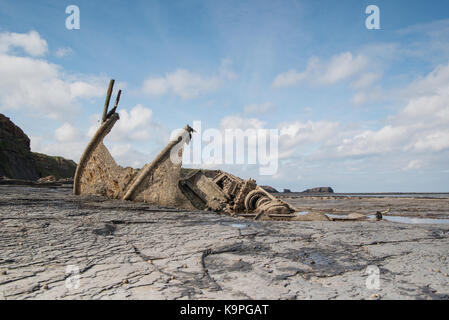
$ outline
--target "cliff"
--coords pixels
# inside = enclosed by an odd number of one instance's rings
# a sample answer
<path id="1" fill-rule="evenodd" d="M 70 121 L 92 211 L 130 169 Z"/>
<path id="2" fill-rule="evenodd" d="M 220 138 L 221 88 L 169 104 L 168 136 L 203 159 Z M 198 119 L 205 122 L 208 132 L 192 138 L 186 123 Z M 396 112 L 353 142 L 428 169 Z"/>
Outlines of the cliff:
<path id="1" fill-rule="evenodd" d="M 66 178 L 72 178 L 76 168 L 76 164 L 74 161 L 65 159 L 61 157 L 54 157 L 43 154 L 31 152 L 30 145 L 30 140 L 28 136 L 5 115 L 0 114 L 0 177 L 3 176 L 14 179 L 34 180 L 51 175 L 55 176 L 57 179 Z"/>

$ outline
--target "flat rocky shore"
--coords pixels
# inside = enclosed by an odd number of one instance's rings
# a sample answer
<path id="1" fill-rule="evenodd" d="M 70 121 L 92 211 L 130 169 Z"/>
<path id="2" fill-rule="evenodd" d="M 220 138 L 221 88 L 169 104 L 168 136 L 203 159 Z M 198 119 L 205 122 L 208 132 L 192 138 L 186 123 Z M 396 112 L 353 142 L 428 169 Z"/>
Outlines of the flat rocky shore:
<path id="1" fill-rule="evenodd" d="M 92 196 L 73 196 L 69 187 L 1 186 L 0 191 L 0 299 L 449 299 L 449 224 L 406 224 L 386 221 L 330 222 L 278 222 L 243 220 L 209 212 L 190 212 L 124 201 L 114 201 Z M 319 210 L 344 215 L 353 211 L 383 210 L 388 207 L 397 212 L 411 216 L 441 217 L 449 212 L 449 199 L 411 199 L 329 199 L 321 197 L 283 199 L 304 210 Z"/>

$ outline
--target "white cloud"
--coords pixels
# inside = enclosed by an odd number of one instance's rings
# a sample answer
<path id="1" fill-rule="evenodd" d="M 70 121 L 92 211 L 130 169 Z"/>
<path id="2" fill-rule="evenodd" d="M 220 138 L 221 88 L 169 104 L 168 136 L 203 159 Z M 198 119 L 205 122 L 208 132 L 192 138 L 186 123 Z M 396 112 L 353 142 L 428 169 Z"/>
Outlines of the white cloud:
<path id="1" fill-rule="evenodd" d="M 349 186 L 353 180 L 354 185 L 361 186 L 360 180 L 363 179 L 365 188 L 371 188 L 365 184 L 376 185 L 377 190 L 388 188 L 392 191 L 404 181 L 413 182 L 414 174 L 419 174 L 419 170 L 433 168 L 442 170 L 446 168 L 449 151 L 449 64 L 437 67 L 427 75 L 418 79 L 405 88 L 385 92 L 378 88 L 367 89 L 379 75 L 368 75 L 359 72 L 353 86 L 362 89 L 364 102 L 376 99 L 386 99 L 390 98 L 403 103 L 402 109 L 384 120 L 382 125 L 376 129 L 367 129 L 362 126 L 373 124 L 367 123 L 345 125 L 339 122 L 327 121 L 296 121 L 281 123 L 276 127 L 280 130 L 279 151 L 279 172 L 269 179 L 297 184 L 298 175 L 304 180 L 317 185 L 337 183 L 343 179 Z M 221 129 L 253 129 L 267 128 L 268 124 L 255 117 L 232 115 L 221 119 Z M 249 174 L 245 168 L 232 167 L 227 169 L 242 176 Z M 244 115 L 258 111 L 257 105 L 251 105 L 246 108 Z M 410 190 L 422 190 L 429 185 L 412 186 Z M 402 174 L 406 174 L 406 178 L 398 177 Z M 258 178 L 256 171 L 252 177 Z M 293 177 L 290 172 L 296 172 Z M 377 172 L 373 177 L 372 172 Z"/>
<path id="2" fill-rule="evenodd" d="M 416 96 L 432 94 L 442 94 L 447 93 L 446 87 L 449 82 L 449 64 L 444 65 L 438 65 L 434 70 L 424 77 L 421 77 L 411 83 L 411 85 L 406 88 L 404 94 L 410 96 L 409 94 L 413 94 L 413 96 Z"/>
<path id="3" fill-rule="evenodd" d="M 362 74 L 361 74 L 359 78 L 355 81 L 351 83 L 351 87 L 359 89 L 368 87 L 371 85 L 381 77 L 381 73 L 367 72 Z"/>
<path id="4" fill-rule="evenodd" d="M 135 168 L 142 168 L 146 164 L 150 162 L 155 157 L 150 155 L 139 151 L 135 148 L 129 143 L 115 143 L 110 146 L 109 150 L 116 162 L 123 166 L 129 166 Z"/>
<path id="5" fill-rule="evenodd" d="M 28 33 L 18 33 L 4 32 L 0 33 L 0 53 L 6 54 L 10 52 L 14 48 L 20 48 L 24 50 L 28 54 L 32 56 L 43 56 L 47 52 L 48 46 L 46 40 L 42 39 L 36 31 L 33 30 Z"/>
<path id="6" fill-rule="evenodd" d="M 151 131 L 155 131 L 152 127 L 152 110 L 144 107 L 139 104 L 135 106 L 128 112 L 128 110 L 124 109 L 119 110 L 120 120 L 118 121 L 110 135 L 112 140 L 147 140 L 152 136 Z"/>
<path id="7" fill-rule="evenodd" d="M 280 74 L 276 76 L 272 84 L 273 87 L 287 87 L 298 83 L 302 80 L 306 78 L 306 73 L 299 73 L 295 70 L 292 69 L 288 71 Z"/>
<path id="8" fill-rule="evenodd" d="M 331 61 L 325 68 L 325 72 L 323 76 L 322 82 L 326 84 L 331 84 L 347 78 L 359 72 L 367 66 L 367 58 L 362 55 L 358 55 L 354 57 L 350 52 L 346 52 L 339 55 L 332 57 Z"/>
<path id="9" fill-rule="evenodd" d="M 166 94 L 169 89 L 169 85 L 167 79 L 163 77 L 159 77 L 155 78 L 147 78 L 144 82 L 142 88 L 143 92 L 147 94 L 156 96 Z"/>
<path id="10" fill-rule="evenodd" d="M 351 102 L 354 104 L 359 105 L 357 104 L 362 104 L 368 101 L 368 97 L 366 93 L 364 92 L 358 92 L 352 97 Z"/>
<path id="11" fill-rule="evenodd" d="M 407 47 L 402 49 L 403 53 L 401 56 L 402 60 L 405 54 L 409 56 L 435 62 L 440 62 L 446 59 L 449 53 L 449 42 L 442 39 L 447 39 L 449 35 L 449 19 L 444 19 L 431 21 L 427 23 L 423 23 L 412 25 L 397 31 L 400 36 L 406 36 L 413 37 L 414 41 L 410 43 Z"/>
<path id="12" fill-rule="evenodd" d="M 378 101 L 383 99 L 384 95 L 381 89 L 379 88 L 370 88 L 363 91 L 358 92 L 352 97 L 351 102 L 356 105 L 364 104 L 368 102 L 373 102 Z"/>
<path id="13" fill-rule="evenodd" d="M 407 127 L 400 127 L 388 125 L 377 131 L 367 130 L 354 135 L 344 138 L 340 141 L 338 146 L 334 149 L 330 156 L 339 157 L 365 156 L 375 154 L 385 154 L 391 152 L 395 152 L 404 151 L 405 144 L 407 143 L 409 136 Z"/>
<path id="14" fill-rule="evenodd" d="M 421 137 L 417 138 L 416 142 L 414 142 L 412 148 L 419 152 L 423 152 L 427 151 L 434 152 L 443 151 L 441 150 L 449 149 L 449 130 L 443 130 L 429 133 Z"/>
<path id="15" fill-rule="evenodd" d="M 82 131 L 69 123 L 65 122 L 53 132 L 54 139 L 45 138 L 41 136 L 30 136 L 31 144 L 31 149 L 32 151 L 54 156 L 60 156 L 78 162 L 84 149 L 87 146 L 88 140 Z"/>
<path id="16" fill-rule="evenodd" d="M 219 74 L 220 78 L 224 79 L 233 80 L 238 78 L 238 75 L 234 72 L 233 67 L 232 59 L 226 58 L 221 61 L 221 62 Z"/>
<path id="17" fill-rule="evenodd" d="M 36 152 L 42 153 L 53 156 L 61 156 L 67 159 L 70 159 L 76 162 L 78 162 L 80 158 L 83 151 L 87 144 L 87 140 L 73 141 L 68 142 L 66 141 L 63 142 L 59 141 L 50 141 L 40 136 L 30 136 L 31 144 L 31 151 Z"/>
<path id="18" fill-rule="evenodd" d="M 231 64 L 230 60 L 226 59 L 222 61 L 219 74 L 210 76 L 205 76 L 183 69 L 179 69 L 173 72 L 164 74 L 165 76 L 148 77 L 144 82 L 142 86 L 142 91 L 146 94 L 156 96 L 172 93 L 184 99 L 195 98 L 203 94 L 217 90 L 225 80 L 231 80 L 236 78 L 236 74 L 230 69 Z"/>
<path id="19" fill-rule="evenodd" d="M 407 102 L 406 107 L 397 114 L 393 119 L 398 122 L 417 123 L 433 128 L 437 125 L 441 126 L 449 125 L 449 63 L 446 65 L 440 65 L 426 76 L 415 81 L 408 87 L 402 90 L 400 94 Z"/>
<path id="20" fill-rule="evenodd" d="M 40 116 L 45 116 L 57 119 L 64 119 L 76 113 L 82 99 L 104 96 L 105 79 L 98 77 L 86 77 L 82 75 L 75 75 L 66 74 L 60 66 L 41 59 L 24 56 L 17 56 L 8 52 L 12 44 L 23 46 L 25 52 L 31 55 L 41 55 L 45 53 L 47 48 L 45 40 L 41 39 L 37 32 L 33 31 L 28 34 L 22 34 L 0 33 L 0 47 L 8 51 L 0 50 L 0 102 L 0 110 L 27 109 Z"/>
<path id="21" fill-rule="evenodd" d="M 154 149 L 157 153 L 168 141 L 168 134 L 166 129 L 153 121 L 152 110 L 139 105 L 137 105 L 129 110 L 119 110 L 120 118 L 105 139 L 104 142 L 117 163 L 123 166 L 141 167 L 152 160 L 156 154 L 141 152 L 147 148 Z M 66 122 L 56 129 L 54 133 L 54 139 L 50 139 L 39 136 L 30 136 L 32 151 L 44 153 L 50 155 L 56 155 L 77 161 L 90 140 L 97 130 L 100 124 L 100 114 L 94 114 L 89 117 L 90 126 L 86 133 L 71 124 Z"/>
<path id="22" fill-rule="evenodd" d="M 82 80 L 66 80 L 65 82 L 68 87 L 67 93 L 70 94 L 70 99 L 75 100 L 79 98 L 87 99 L 93 97 L 102 97 L 105 93 L 105 78 L 101 77 L 87 77 Z"/>
<path id="23" fill-rule="evenodd" d="M 230 129 L 240 129 L 244 130 L 249 129 L 260 129 L 264 127 L 265 124 L 266 123 L 256 118 L 246 118 L 234 115 L 231 116 L 228 116 L 221 119 L 220 126 L 223 130 Z"/>
<path id="24" fill-rule="evenodd" d="M 326 121 L 295 121 L 280 124 L 279 159 L 279 172 L 272 178 L 285 184 L 312 183 L 312 186 L 323 184 L 330 185 L 344 183 L 348 189 L 357 192 L 357 188 L 363 187 L 367 192 L 376 189 L 380 191 L 401 189 L 405 191 L 418 190 L 435 190 L 435 178 L 435 172 L 447 171 L 449 151 L 449 63 L 437 67 L 426 75 L 417 79 L 405 88 L 386 91 L 376 87 L 371 89 L 359 86 L 364 89 L 358 97 L 364 102 L 376 99 L 391 99 L 403 105 L 395 114 L 384 119 L 380 127 L 367 129 L 365 125 L 373 126 L 371 122 L 362 122 L 357 125 Z M 448 185 L 440 181 L 439 191 Z M 361 72 L 353 84 L 365 76 Z M 421 171 L 426 171 L 430 174 L 424 178 Z M 297 175 L 301 176 L 302 181 L 298 181 Z M 296 173 L 293 177 L 290 172 Z"/>
<path id="25" fill-rule="evenodd" d="M 267 113 L 275 109 L 275 105 L 273 103 L 269 102 L 264 102 L 266 103 L 258 104 L 254 104 L 248 105 L 244 107 L 244 115 L 257 114 L 262 114 Z"/>
<path id="26" fill-rule="evenodd" d="M 61 47 L 63 48 L 58 48 L 55 54 L 58 58 L 61 58 L 72 54 L 73 52 L 73 50 L 69 47 Z"/>
<path id="27" fill-rule="evenodd" d="M 412 25 L 399 30 L 397 32 L 402 35 L 407 35 L 411 34 L 414 35 L 417 33 L 423 33 L 428 35 L 435 36 L 447 35 L 449 32 L 449 19 L 444 19 L 440 20 L 435 20 L 428 23 L 421 23 Z"/>
<path id="28" fill-rule="evenodd" d="M 339 157 L 398 153 L 410 155 L 415 153 L 438 152 L 449 149 L 449 64 L 437 67 L 425 77 L 415 81 L 408 87 L 400 90 L 401 96 L 408 97 L 404 108 L 386 120 L 387 124 L 380 129 L 363 131 L 351 136 L 342 132 L 337 137 L 341 140 L 334 139 L 333 143 L 334 147 L 323 150 L 323 157 L 327 154 Z"/>
<path id="29" fill-rule="evenodd" d="M 80 129 L 77 128 L 66 122 L 64 124 L 55 130 L 55 137 L 57 141 L 62 142 L 71 142 L 78 141 L 82 138 L 82 134 Z"/>
<path id="30" fill-rule="evenodd" d="M 201 94 L 216 90 L 219 86 L 220 82 L 219 78 L 215 77 L 205 77 L 184 69 L 179 69 L 174 72 L 166 74 L 165 77 L 148 78 L 144 81 L 143 88 L 143 92 L 150 95 L 163 95 L 170 91 L 184 99 L 195 98 Z"/>
<path id="31" fill-rule="evenodd" d="M 361 54 L 354 56 L 349 52 L 345 52 L 334 56 L 326 63 L 321 62 L 319 58 L 314 57 L 309 60 L 305 71 L 299 72 L 292 70 L 280 74 L 276 76 L 272 84 L 273 87 L 285 87 L 294 85 L 305 81 L 309 81 L 316 85 L 327 85 L 336 83 L 340 81 L 345 80 L 363 71 L 368 65 L 368 58 L 364 55 Z"/>
<path id="32" fill-rule="evenodd" d="M 405 171 L 412 170 L 420 169 L 423 165 L 423 161 L 419 160 L 410 160 L 408 164 L 404 169 Z"/>
<path id="33" fill-rule="evenodd" d="M 129 110 L 125 109 L 119 109 L 118 111 L 120 118 L 116 123 L 113 129 L 107 137 L 108 140 L 112 142 L 120 142 L 124 143 L 140 141 L 146 141 L 152 139 L 160 143 L 164 143 L 168 141 L 168 131 L 159 124 L 153 121 L 153 117 L 152 110 L 139 104 Z M 87 137 L 92 137 L 96 131 L 100 124 L 99 119 L 101 115 L 97 114 L 91 117 L 91 125 L 87 133 Z"/>
<path id="34" fill-rule="evenodd" d="M 280 131 L 279 149 L 281 158 L 286 158 L 295 154 L 300 153 L 304 156 L 305 149 L 317 143 L 325 143 L 327 139 L 328 139 L 335 135 L 339 127 L 339 122 L 319 121 L 315 122 L 311 121 L 304 122 L 297 121 L 295 122 L 289 122 L 281 124 L 278 127 Z"/>

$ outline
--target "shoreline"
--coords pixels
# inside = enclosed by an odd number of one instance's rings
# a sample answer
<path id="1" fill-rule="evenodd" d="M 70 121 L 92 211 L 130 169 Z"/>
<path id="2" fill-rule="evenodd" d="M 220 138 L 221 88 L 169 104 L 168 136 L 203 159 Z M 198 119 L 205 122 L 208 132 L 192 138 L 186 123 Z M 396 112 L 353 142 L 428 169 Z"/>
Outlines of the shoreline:
<path id="1" fill-rule="evenodd" d="M 41 188 L 14 186 L 0 186 L 0 299 L 265 299 L 414 299 L 449 299 L 449 269 L 448 265 L 449 225 L 435 224 L 406 224 L 386 221 L 318 222 L 255 221 L 235 218 L 210 212 L 188 211 L 120 200 L 111 200 L 97 196 L 73 196 L 70 189 L 57 187 Z M 79 272 L 80 287 L 75 289 L 67 287 L 67 266 L 75 266 Z M 379 268 L 380 287 L 374 290 L 366 286 L 368 268 Z M 380 205 L 384 199 L 368 199 L 369 211 Z M 329 202 L 339 202 L 334 200 L 313 200 L 315 210 Z M 398 210 L 406 203 L 397 198 L 392 207 Z M 343 205 L 359 205 L 358 201 L 342 200 Z M 445 205 L 441 209 L 447 211 L 448 203 L 437 199 L 435 203 Z M 415 204 L 424 202 L 418 199 Z"/>

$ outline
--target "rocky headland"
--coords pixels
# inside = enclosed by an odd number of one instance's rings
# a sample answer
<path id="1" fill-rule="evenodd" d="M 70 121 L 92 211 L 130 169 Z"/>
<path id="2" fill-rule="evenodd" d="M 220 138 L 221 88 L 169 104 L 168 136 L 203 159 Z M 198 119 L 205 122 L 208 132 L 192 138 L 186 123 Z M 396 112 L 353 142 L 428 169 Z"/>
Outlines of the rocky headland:
<path id="1" fill-rule="evenodd" d="M 0 177 L 4 177 L 10 179 L 33 181 L 49 176 L 54 176 L 56 180 L 62 179 L 73 178 L 76 167 L 76 163 L 72 160 L 68 160 L 62 157 L 45 155 L 40 153 L 32 152 L 30 146 L 30 138 L 24 133 L 22 129 L 13 123 L 9 118 L 0 113 Z"/>

